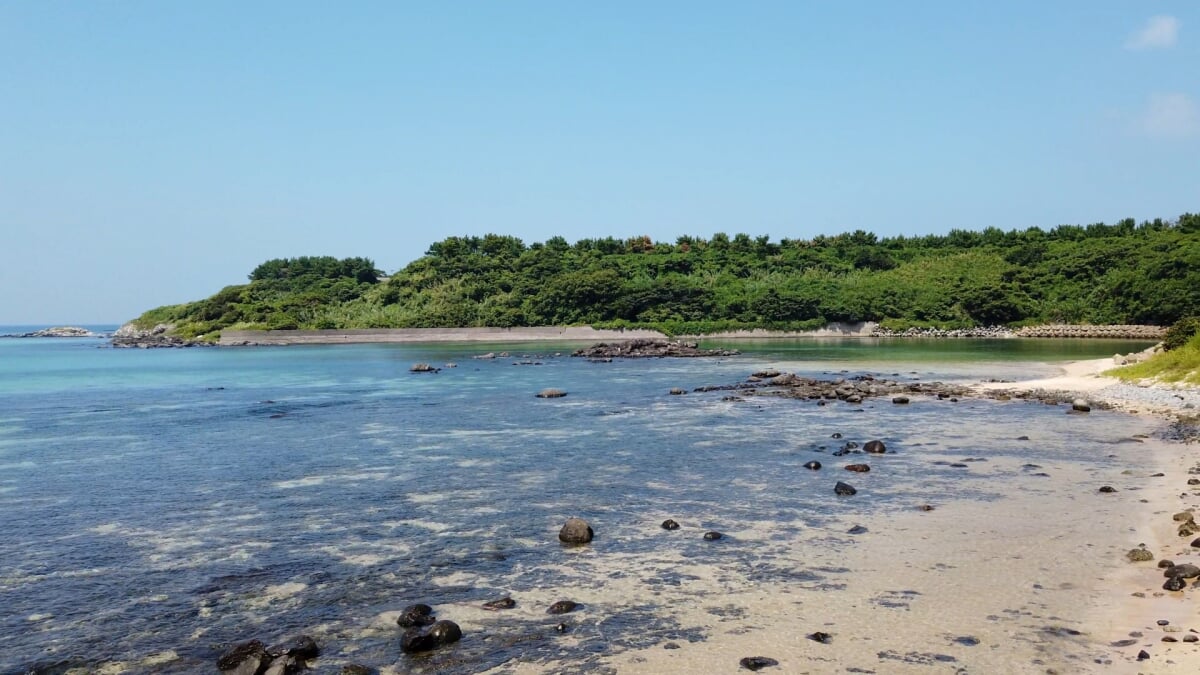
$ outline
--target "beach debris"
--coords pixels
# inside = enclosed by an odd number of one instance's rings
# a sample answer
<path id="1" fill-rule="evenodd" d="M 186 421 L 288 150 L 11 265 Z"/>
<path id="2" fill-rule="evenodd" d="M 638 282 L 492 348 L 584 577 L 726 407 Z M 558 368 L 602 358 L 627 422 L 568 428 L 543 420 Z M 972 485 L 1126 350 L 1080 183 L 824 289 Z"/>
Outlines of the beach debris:
<path id="1" fill-rule="evenodd" d="M 928 512 L 933 511 L 935 507 L 929 504 L 925 504 L 917 507 L 919 511 Z"/>
<path id="2" fill-rule="evenodd" d="M 680 525 L 674 520 L 668 518 L 661 523 L 661 528 L 669 531 L 680 529 Z"/>
<path id="3" fill-rule="evenodd" d="M 852 486 L 844 482 L 838 481 L 835 486 L 834 490 L 836 495 L 843 496 L 851 496 L 856 494 L 857 490 Z"/>
<path id="4" fill-rule="evenodd" d="M 559 615 L 569 613 L 575 610 L 580 606 L 579 603 L 569 600 L 560 600 L 549 606 L 546 613 L 552 615 Z"/>
<path id="5" fill-rule="evenodd" d="M 832 636 L 826 632 L 817 631 L 807 636 L 807 638 L 813 641 L 824 644 L 828 644 L 832 641 Z"/>
<path id="6" fill-rule="evenodd" d="M 722 539 L 724 536 L 723 534 L 717 531 L 708 531 L 703 535 L 703 539 L 707 541 L 714 541 Z"/>
<path id="7" fill-rule="evenodd" d="M 811 470 L 819 470 L 822 468 L 822 464 L 818 461 L 813 460 L 805 463 L 802 467 Z"/>
<path id="8" fill-rule="evenodd" d="M 563 390 L 554 388 L 546 388 L 536 394 L 537 397 L 546 399 L 551 398 L 558 398 L 566 396 L 567 392 Z"/>
<path id="9" fill-rule="evenodd" d="M 769 657 L 759 656 L 743 657 L 739 662 L 739 666 L 751 671 L 757 671 L 763 668 L 778 665 L 778 661 Z"/>
<path id="10" fill-rule="evenodd" d="M 1153 560 L 1155 556 L 1152 552 L 1146 549 L 1144 545 L 1140 547 L 1132 549 L 1127 552 L 1126 557 L 1132 562 L 1144 562 Z"/>
<path id="11" fill-rule="evenodd" d="M 865 443 L 863 447 L 864 452 L 872 454 L 882 454 L 886 452 L 886 446 L 881 440 L 872 440 Z"/>
<path id="12" fill-rule="evenodd" d="M 413 627 L 431 625 L 437 620 L 433 614 L 433 610 L 429 605 L 419 603 L 405 607 L 397 619 L 397 624 L 402 627 L 408 628 Z"/>
<path id="13" fill-rule="evenodd" d="M 401 651 L 409 654 L 430 651 L 455 642 L 461 639 L 462 635 L 461 628 L 454 622 L 447 620 L 441 620 L 433 624 L 426 632 L 419 627 L 413 627 L 408 629 L 401 638 Z"/>
<path id="14" fill-rule="evenodd" d="M 437 373 L 440 369 L 433 366 L 427 363 L 415 363 L 409 369 L 409 371 L 415 373 Z"/>
<path id="15" fill-rule="evenodd" d="M 972 636 L 961 636 L 954 638 L 953 642 L 965 646 L 977 646 L 980 642 L 979 638 Z"/>
<path id="16" fill-rule="evenodd" d="M 587 521 L 580 518 L 573 517 L 568 519 L 560 530 L 558 537 L 560 541 L 567 544 L 578 545 L 586 544 L 592 541 L 594 537 L 594 531 Z"/>
<path id="17" fill-rule="evenodd" d="M 511 597 L 507 596 L 499 599 L 486 602 L 482 605 L 483 609 L 494 611 L 515 608 L 516 602 Z"/>
<path id="18" fill-rule="evenodd" d="M 861 473 L 865 473 L 870 471 L 869 465 L 865 464 L 851 464 L 844 467 L 846 471 Z"/>

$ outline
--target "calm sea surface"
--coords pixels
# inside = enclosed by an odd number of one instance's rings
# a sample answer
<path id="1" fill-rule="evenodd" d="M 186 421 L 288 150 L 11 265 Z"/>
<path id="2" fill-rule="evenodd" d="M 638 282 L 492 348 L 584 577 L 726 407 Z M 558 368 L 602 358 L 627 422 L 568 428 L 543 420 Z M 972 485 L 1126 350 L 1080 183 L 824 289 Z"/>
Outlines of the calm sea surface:
<path id="1" fill-rule="evenodd" d="M 99 339 L 0 339 L 0 670 L 22 673 L 35 664 L 92 671 L 117 662 L 129 672 L 206 672 L 229 643 L 255 637 L 269 643 L 301 632 L 315 636 L 325 651 L 321 664 L 357 663 L 442 672 L 477 672 L 519 659 L 559 670 L 595 671 L 603 656 L 672 639 L 701 640 L 704 633 L 665 612 L 682 579 L 654 556 L 666 547 L 698 564 L 756 579 L 821 583 L 822 571 L 785 568 L 774 561 L 801 540 L 813 545 L 852 545 L 812 534 L 837 518 L 916 506 L 933 496 L 987 500 L 996 498 L 993 483 L 947 465 L 967 457 L 1065 458 L 1098 464 L 1120 461 L 1112 454 L 1079 455 L 1079 443 L 1152 430 L 1149 422 L 1098 411 L 1082 426 L 1058 407 L 990 401 L 830 404 L 763 398 L 723 402 L 721 392 L 668 396 L 670 388 L 738 383 L 763 366 L 826 377 L 867 372 L 923 380 L 1018 379 L 1053 373 L 1048 363 L 1132 351 L 1145 344 L 1095 341 L 770 341 L 736 344 L 745 354 L 733 358 L 592 363 L 567 357 L 571 345 L 360 345 L 233 349 L 113 350 Z M 435 605 L 441 618 L 460 620 L 468 636 L 448 652 L 417 660 L 401 655 L 390 613 L 416 601 Z M 800 469 L 850 441 L 875 439 L 893 448 L 887 476 L 854 476 L 861 493 L 849 501 L 833 498 L 834 473 Z M 563 549 L 555 540 L 558 526 L 573 514 L 592 521 L 598 539 L 584 550 Z M 571 597 L 592 599 L 569 617 L 570 641 L 553 629 L 563 618 L 544 615 L 548 602 Z M 519 602 L 512 614 L 474 611 L 479 603 L 511 594 Z M 670 516 L 686 526 L 669 540 L 657 523 Z M 417 361 L 446 366 L 437 375 L 408 372 Z M 533 394 L 550 386 L 570 392 L 566 398 L 543 400 Z M 1036 448 L 1015 439 L 1032 427 L 1042 434 Z M 732 534 L 718 544 L 701 540 L 705 528 Z M 512 356 L 480 361 L 471 356 L 508 349 Z"/>

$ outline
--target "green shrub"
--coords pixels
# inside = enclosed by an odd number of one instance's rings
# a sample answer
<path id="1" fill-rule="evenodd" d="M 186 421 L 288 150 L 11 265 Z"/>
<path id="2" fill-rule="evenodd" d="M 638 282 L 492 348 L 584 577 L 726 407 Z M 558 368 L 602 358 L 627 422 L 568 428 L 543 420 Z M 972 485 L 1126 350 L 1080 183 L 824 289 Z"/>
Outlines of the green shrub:
<path id="1" fill-rule="evenodd" d="M 1200 333 L 1200 317 L 1194 316 L 1181 319 L 1167 329 L 1163 342 L 1163 347 L 1166 352 L 1183 346 L 1194 336 Z"/>

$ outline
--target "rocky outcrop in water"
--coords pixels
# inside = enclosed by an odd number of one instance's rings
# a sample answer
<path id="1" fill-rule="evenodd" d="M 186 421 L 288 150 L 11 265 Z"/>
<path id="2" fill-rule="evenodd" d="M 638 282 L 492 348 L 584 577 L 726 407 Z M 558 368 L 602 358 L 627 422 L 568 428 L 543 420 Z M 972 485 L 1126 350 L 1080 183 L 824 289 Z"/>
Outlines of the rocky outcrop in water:
<path id="1" fill-rule="evenodd" d="M 113 335 L 111 343 L 114 348 L 174 348 L 202 346 L 208 344 L 200 341 L 181 338 L 170 334 L 174 328 L 174 324 L 158 324 L 149 330 L 139 328 L 131 323 L 127 323 L 119 328 Z"/>
<path id="2" fill-rule="evenodd" d="M 575 351 L 572 356 L 594 359 L 631 358 L 682 357 L 719 357 L 738 355 L 738 350 L 714 349 L 700 349 L 697 342 L 663 340 L 659 339 L 634 339 L 618 342 L 600 343 Z"/>
<path id="3" fill-rule="evenodd" d="M 269 648 L 256 639 L 235 644 L 228 649 L 217 659 L 217 669 L 224 675 L 289 675 L 304 669 L 307 660 L 319 657 L 320 650 L 314 639 L 306 635 L 301 635 Z"/>
<path id="4" fill-rule="evenodd" d="M 99 337 L 102 336 L 82 327 L 65 326 L 47 328 L 32 332 L 18 334 L 4 335 L 0 337 L 27 338 L 42 338 L 46 337 L 59 338 L 76 338 Z"/>

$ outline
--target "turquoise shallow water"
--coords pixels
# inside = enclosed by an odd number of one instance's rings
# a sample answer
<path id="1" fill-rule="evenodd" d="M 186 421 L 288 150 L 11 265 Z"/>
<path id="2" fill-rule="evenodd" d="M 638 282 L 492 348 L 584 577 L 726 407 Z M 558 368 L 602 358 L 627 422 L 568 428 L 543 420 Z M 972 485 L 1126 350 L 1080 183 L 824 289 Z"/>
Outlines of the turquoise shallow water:
<path id="1" fill-rule="evenodd" d="M 325 665 L 350 662 L 438 672 L 475 672 L 516 660 L 545 663 L 552 669 L 599 673 L 603 656 L 669 639 L 704 639 L 703 632 L 664 611 L 683 579 L 654 555 L 664 549 L 722 573 L 820 586 L 829 571 L 786 567 L 779 562 L 795 545 L 845 546 L 821 532 L 841 518 L 912 507 L 934 496 L 988 500 L 1000 494 L 994 480 L 948 464 L 968 457 L 1055 458 L 1108 466 L 1123 460 L 1119 452 L 1079 456 L 1078 445 L 1153 430 L 1151 423 L 1098 412 L 1082 423 L 1054 407 L 980 401 L 818 406 L 790 400 L 724 401 L 720 392 L 669 397 L 669 388 L 735 383 L 765 365 L 805 374 L 874 372 L 926 380 L 1043 375 L 1049 362 L 1134 351 L 1138 343 L 1026 341 L 780 341 L 738 344 L 746 353 L 735 358 L 592 363 L 563 356 L 569 345 L 365 345 L 236 349 L 114 350 L 89 339 L 0 339 L 0 561 L 0 672 L 23 672 L 35 663 L 92 670 L 118 660 L 132 672 L 204 672 L 228 643 L 257 636 L 268 642 L 301 632 L 312 633 L 325 648 Z M 416 661 L 398 653 L 398 633 L 379 618 L 414 601 L 444 607 L 443 614 L 507 594 L 528 603 L 573 591 L 599 599 L 572 616 L 571 640 L 561 641 L 552 618 L 474 618 L 467 639 L 446 653 Z M 861 493 L 850 501 L 832 499 L 833 474 L 799 468 L 849 442 L 880 438 L 895 450 L 884 470 L 853 478 Z M 598 528 L 598 540 L 583 554 L 558 547 L 556 529 L 571 514 L 587 518 Z M 710 527 L 732 535 L 716 545 L 690 535 L 664 541 L 657 523 L 672 516 L 694 535 Z M 415 362 L 458 365 L 433 375 L 407 372 Z M 1035 427 L 1042 433 L 1036 448 L 1016 440 L 1020 430 Z M 566 389 L 568 397 L 543 401 L 533 395 L 547 386 Z M 508 348 L 513 356 L 484 361 L 471 356 Z M 150 666 L 145 660 L 169 649 L 175 658 Z"/>

